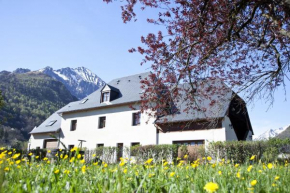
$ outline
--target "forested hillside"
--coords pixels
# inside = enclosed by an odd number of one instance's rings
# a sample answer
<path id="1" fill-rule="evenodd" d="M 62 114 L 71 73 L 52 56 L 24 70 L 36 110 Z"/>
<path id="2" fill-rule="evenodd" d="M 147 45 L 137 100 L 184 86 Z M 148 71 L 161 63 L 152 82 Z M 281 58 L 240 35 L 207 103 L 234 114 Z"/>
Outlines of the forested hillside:
<path id="1" fill-rule="evenodd" d="M 4 106 L 0 111 L 0 144 L 12 144 L 19 143 L 16 141 L 23 141 L 28 139 L 29 135 L 28 133 L 36 126 L 37 126 L 46 119 L 49 115 L 70 102 L 77 100 L 67 89 L 62 83 L 44 74 L 32 72 L 22 73 L 14 73 L 3 71 L 0 74 L 0 87 L 4 100 Z"/>

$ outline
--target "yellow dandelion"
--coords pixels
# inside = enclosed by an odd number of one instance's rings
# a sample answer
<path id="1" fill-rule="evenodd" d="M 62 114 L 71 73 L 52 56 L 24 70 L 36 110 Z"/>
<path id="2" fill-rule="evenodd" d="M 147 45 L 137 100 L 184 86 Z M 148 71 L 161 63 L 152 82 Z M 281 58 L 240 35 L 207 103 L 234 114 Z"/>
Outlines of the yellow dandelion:
<path id="1" fill-rule="evenodd" d="M 81 169 L 83 174 L 84 172 L 85 174 L 86 168 L 85 164 L 84 167 L 83 165 Z"/>
<path id="2" fill-rule="evenodd" d="M 30 153 L 27 155 L 31 156 L 34 154 Z"/>
<path id="3" fill-rule="evenodd" d="M 83 159 L 79 162 L 83 164 L 84 162 L 85 164 L 85 160 Z"/>
<path id="4" fill-rule="evenodd" d="M 175 172 L 172 172 L 168 175 L 171 177 L 173 177 L 175 174 Z"/>
<path id="5" fill-rule="evenodd" d="M 153 160 L 153 158 L 148 159 L 145 163 L 146 164 L 150 164 Z"/>
<path id="6" fill-rule="evenodd" d="M 68 170 L 64 170 L 64 174 L 69 174 L 71 172 Z"/>
<path id="7" fill-rule="evenodd" d="M 126 174 L 128 170 L 126 169 L 123 170 L 124 174 Z"/>
<path id="8" fill-rule="evenodd" d="M 273 165 L 274 164 L 270 163 L 266 166 L 270 169 L 274 168 L 273 167 Z"/>
<path id="9" fill-rule="evenodd" d="M 217 172 L 219 173 L 217 174 L 222 175 L 222 172 L 220 171 Z"/>
<path id="10" fill-rule="evenodd" d="M 238 168 L 239 166 L 239 164 L 235 164 L 235 167 Z"/>
<path id="11" fill-rule="evenodd" d="M 280 177 L 279 176 L 275 176 L 275 180 L 279 180 Z"/>
<path id="12" fill-rule="evenodd" d="M 72 157 L 69 162 L 71 163 L 74 162 L 75 158 L 76 157 Z"/>
<path id="13" fill-rule="evenodd" d="M 10 170 L 9 167 L 5 167 L 4 170 L 5 171 L 9 171 Z"/>
<path id="14" fill-rule="evenodd" d="M 209 155 L 207 158 L 208 161 L 211 161 L 212 159 Z"/>
<path id="15" fill-rule="evenodd" d="M 98 166 L 98 162 L 96 162 L 92 164 L 96 166 L 97 164 Z"/>
<path id="16" fill-rule="evenodd" d="M 250 160 L 254 160 L 256 156 L 257 155 L 252 155 L 254 156 L 251 156 Z"/>
<path id="17" fill-rule="evenodd" d="M 188 157 L 188 155 L 184 155 L 184 159 L 187 159 Z"/>
<path id="18" fill-rule="evenodd" d="M 38 156 L 34 157 L 37 159 L 40 157 Z"/>
<path id="19" fill-rule="evenodd" d="M 218 190 L 219 187 L 217 183 L 211 182 L 207 183 L 204 187 L 204 191 L 205 190 L 210 193 L 212 193 Z"/>
<path id="20" fill-rule="evenodd" d="M 55 174 L 57 174 L 61 171 L 57 169 L 57 170 L 54 171 Z"/>
<path id="21" fill-rule="evenodd" d="M 93 154 L 92 157 L 96 157 L 96 154 Z"/>
<path id="22" fill-rule="evenodd" d="M 77 157 L 79 160 L 81 158 L 81 154 L 78 154 Z"/>
<path id="23" fill-rule="evenodd" d="M 253 180 L 250 182 L 251 186 L 255 186 L 257 184 L 257 180 Z"/>
<path id="24" fill-rule="evenodd" d="M 240 172 L 237 172 L 236 177 L 239 178 L 241 177 Z"/>
<path id="25" fill-rule="evenodd" d="M 118 165 L 123 166 L 125 165 L 125 162 L 122 162 Z"/>
<path id="26" fill-rule="evenodd" d="M 8 155 L 11 155 L 12 153 L 13 152 L 8 152 Z"/>
<path id="27" fill-rule="evenodd" d="M 68 155 L 66 155 L 65 154 L 64 159 L 67 159 L 68 157 Z"/>
<path id="28" fill-rule="evenodd" d="M 21 161 L 22 160 L 17 160 L 15 163 L 18 165 Z"/>
<path id="29" fill-rule="evenodd" d="M 15 153 L 12 157 L 13 159 L 17 159 L 20 155 L 20 153 L 16 154 Z"/>
<path id="30" fill-rule="evenodd" d="M 248 173 L 249 172 L 252 170 L 253 166 L 251 164 L 247 169 Z"/>
<path id="31" fill-rule="evenodd" d="M 273 187 L 277 186 L 274 182 L 272 185 Z"/>
<path id="32" fill-rule="evenodd" d="M 164 166 L 168 165 L 168 162 L 164 162 L 163 166 Z"/>
<path id="33" fill-rule="evenodd" d="M 51 150 L 48 150 L 47 153 L 51 153 Z"/>
<path id="34" fill-rule="evenodd" d="M 150 178 L 156 175 L 152 173 L 151 173 L 147 176 Z"/>

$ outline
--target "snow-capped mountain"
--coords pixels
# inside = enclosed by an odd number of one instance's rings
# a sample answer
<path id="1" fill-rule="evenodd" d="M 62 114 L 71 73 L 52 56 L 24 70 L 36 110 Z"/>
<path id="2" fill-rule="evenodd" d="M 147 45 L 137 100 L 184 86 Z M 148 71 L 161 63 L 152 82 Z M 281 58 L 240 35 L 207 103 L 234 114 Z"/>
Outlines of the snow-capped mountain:
<path id="1" fill-rule="evenodd" d="M 286 130 L 290 125 L 287 125 L 287 126 L 276 129 L 271 129 L 265 132 L 259 136 L 254 139 L 255 140 L 267 140 L 271 138 L 275 137 L 279 134 Z"/>
<path id="2" fill-rule="evenodd" d="M 95 74 L 88 69 L 84 67 L 73 68 L 69 68 L 69 67 L 56 70 L 50 67 L 46 67 L 46 68 L 36 71 L 36 72 L 40 72 L 45 74 L 63 83 L 71 93 L 73 95 L 80 99 L 84 98 L 105 84 L 105 82 Z"/>

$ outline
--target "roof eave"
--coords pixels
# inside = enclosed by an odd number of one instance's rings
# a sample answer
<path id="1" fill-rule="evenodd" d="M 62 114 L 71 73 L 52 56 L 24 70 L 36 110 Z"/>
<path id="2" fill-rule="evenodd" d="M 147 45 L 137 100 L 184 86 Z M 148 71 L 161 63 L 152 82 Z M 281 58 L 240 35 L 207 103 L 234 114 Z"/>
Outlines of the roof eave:
<path id="1" fill-rule="evenodd" d="M 134 100 L 136 101 L 124 102 L 125 103 L 112 104 L 104 106 L 93 107 L 89 108 L 79 109 L 67 111 L 63 111 L 57 112 L 60 116 L 61 115 L 65 113 L 73 113 L 85 111 L 89 111 L 99 109 L 112 107 L 125 105 L 128 104 L 136 103 L 142 101 L 140 100 Z"/>

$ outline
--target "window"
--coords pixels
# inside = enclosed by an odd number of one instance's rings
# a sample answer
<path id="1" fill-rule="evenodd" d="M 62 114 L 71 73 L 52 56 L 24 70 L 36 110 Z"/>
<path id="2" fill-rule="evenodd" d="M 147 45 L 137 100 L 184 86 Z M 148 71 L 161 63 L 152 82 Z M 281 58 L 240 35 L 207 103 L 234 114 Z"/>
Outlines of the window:
<path id="1" fill-rule="evenodd" d="M 136 112 L 138 113 L 133 113 L 133 126 L 136 126 L 140 125 L 141 112 Z"/>
<path id="2" fill-rule="evenodd" d="M 82 104 L 86 103 L 88 100 L 89 99 L 85 99 L 80 103 Z"/>
<path id="3" fill-rule="evenodd" d="M 77 127 L 77 120 L 72 120 L 71 123 L 71 131 L 75 131 Z"/>
<path id="4" fill-rule="evenodd" d="M 102 93 L 102 102 L 106 102 L 109 101 L 110 95 L 110 93 L 109 92 L 106 92 Z"/>
<path id="5" fill-rule="evenodd" d="M 106 117 L 100 117 L 99 120 L 99 128 L 105 128 L 106 124 Z"/>
<path id="6" fill-rule="evenodd" d="M 51 121 L 45 126 L 51 126 L 57 121 L 55 120 Z"/>
<path id="7" fill-rule="evenodd" d="M 204 140 L 188 140 L 186 141 L 173 141 L 173 144 L 184 145 L 188 145 L 192 146 L 197 145 L 204 145 Z"/>
<path id="8" fill-rule="evenodd" d="M 104 144 L 97 144 L 97 147 L 104 147 Z"/>

